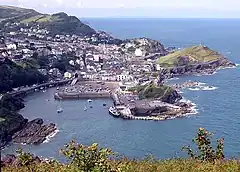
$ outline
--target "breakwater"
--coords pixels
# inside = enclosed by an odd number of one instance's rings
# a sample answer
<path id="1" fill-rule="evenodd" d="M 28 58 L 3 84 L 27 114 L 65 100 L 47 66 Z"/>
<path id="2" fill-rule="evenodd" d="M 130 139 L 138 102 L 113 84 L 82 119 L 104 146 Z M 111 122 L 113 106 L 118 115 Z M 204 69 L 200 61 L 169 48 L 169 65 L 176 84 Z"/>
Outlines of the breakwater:
<path id="1" fill-rule="evenodd" d="M 95 98 L 111 98 L 110 94 L 109 92 L 97 93 L 73 93 L 57 92 L 59 93 L 55 93 L 54 96 L 55 99 L 60 100 L 76 99 L 80 99 Z"/>

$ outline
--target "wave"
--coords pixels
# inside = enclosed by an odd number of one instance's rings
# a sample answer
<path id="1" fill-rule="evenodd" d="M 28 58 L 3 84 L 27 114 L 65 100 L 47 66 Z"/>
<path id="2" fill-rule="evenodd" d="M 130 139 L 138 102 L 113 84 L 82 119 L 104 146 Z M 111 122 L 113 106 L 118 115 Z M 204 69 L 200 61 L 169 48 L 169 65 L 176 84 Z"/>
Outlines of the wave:
<path id="1" fill-rule="evenodd" d="M 45 141 L 42 143 L 48 143 L 52 137 L 53 138 L 58 132 L 59 134 L 59 130 L 57 128 L 56 130 L 47 136 Z"/>
<path id="2" fill-rule="evenodd" d="M 215 90 L 219 88 L 217 87 L 213 87 L 205 86 L 207 87 L 203 87 L 202 90 L 207 91 Z"/>
<path id="3" fill-rule="evenodd" d="M 206 85 L 206 83 L 200 82 L 199 81 L 199 85 Z"/>
<path id="4" fill-rule="evenodd" d="M 189 90 L 194 91 L 212 91 L 218 89 L 218 87 L 210 86 L 200 86 L 196 88 L 189 88 Z"/>
<path id="5" fill-rule="evenodd" d="M 194 91 L 200 91 L 200 88 L 189 88 L 189 90 Z"/>
<path id="6" fill-rule="evenodd" d="M 169 81 L 174 80 L 178 80 L 180 78 L 176 77 L 172 77 L 174 78 L 166 79 Z"/>
<path id="7" fill-rule="evenodd" d="M 181 115 L 185 117 L 187 116 L 199 114 L 198 113 L 197 105 L 191 101 L 184 98 L 180 100 L 180 102 L 187 103 L 192 105 L 191 109 L 190 107 L 191 112 Z"/>

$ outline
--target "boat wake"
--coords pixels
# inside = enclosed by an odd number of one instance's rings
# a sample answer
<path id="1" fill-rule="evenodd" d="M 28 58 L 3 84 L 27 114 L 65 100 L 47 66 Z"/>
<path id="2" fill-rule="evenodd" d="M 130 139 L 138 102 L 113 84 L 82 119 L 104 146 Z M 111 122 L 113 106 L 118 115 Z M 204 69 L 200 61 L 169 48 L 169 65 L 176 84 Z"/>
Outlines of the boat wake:
<path id="1" fill-rule="evenodd" d="M 51 139 L 52 138 L 58 133 L 59 133 L 59 130 L 57 128 L 55 131 L 47 136 L 45 141 L 42 143 L 49 143 L 49 142 Z"/>

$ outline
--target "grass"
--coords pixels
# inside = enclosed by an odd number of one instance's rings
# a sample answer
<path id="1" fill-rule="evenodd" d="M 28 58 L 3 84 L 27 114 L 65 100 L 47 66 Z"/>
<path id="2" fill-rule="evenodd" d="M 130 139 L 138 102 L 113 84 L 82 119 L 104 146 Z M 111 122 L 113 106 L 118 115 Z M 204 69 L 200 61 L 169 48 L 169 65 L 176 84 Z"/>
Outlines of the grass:
<path id="1" fill-rule="evenodd" d="M 32 22 L 35 22 L 45 16 L 43 15 L 36 15 L 38 16 L 34 16 L 23 20 L 19 23 L 24 23 L 24 24 Z"/>
<path id="2" fill-rule="evenodd" d="M 218 161 L 214 163 L 208 163 L 210 162 L 202 163 L 196 160 L 188 159 L 183 159 L 161 160 L 141 160 L 137 161 L 133 160 L 124 159 L 115 161 L 110 159 L 110 163 L 113 168 L 115 172 L 240 172 L 240 162 L 236 160 L 232 160 Z M 26 172 L 30 171 L 39 172 L 72 172 L 81 171 L 75 166 L 67 165 L 55 163 L 55 164 L 40 163 L 40 164 L 30 166 L 26 167 L 27 166 L 21 167 L 8 167 L 2 168 L 2 172 Z"/>
<path id="3" fill-rule="evenodd" d="M 182 50 L 174 52 L 167 55 L 159 58 L 157 62 L 159 64 L 162 66 L 171 67 L 175 66 L 179 64 L 180 57 L 188 57 L 189 59 L 189 64 L 202 63 L 214 61 L 222 57 L 218 52 L 212 50 L 207 47 L 201 46 L 194 46 L 192 47 L 186 48 Z"/>
<path id="4" fill-rule="evenodd" d="M 23 20 L 20 22 L 25 24 L 27 23 L 36 22 L 41 23 L 54 21 L 58 19 L 57 17 L 50 15 L 36 15 L 38 16 L 34 16 Z"/>

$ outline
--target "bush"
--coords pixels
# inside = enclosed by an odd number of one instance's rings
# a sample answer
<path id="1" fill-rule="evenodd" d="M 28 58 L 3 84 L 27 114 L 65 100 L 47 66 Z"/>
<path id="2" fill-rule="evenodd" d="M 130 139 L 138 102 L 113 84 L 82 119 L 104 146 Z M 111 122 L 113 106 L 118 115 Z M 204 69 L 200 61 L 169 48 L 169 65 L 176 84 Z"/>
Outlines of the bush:
<path id="1" fill-rule="evenodd" d="M 81 144 L 78 144 L 73 141 L 70 142 L 70 143 L 65 146 L 65 148 L 61 152 L 70 160 L 70 164 L 85 172 L 95 171 L 98 172 L 109 172 L 114 170 L 111 167 L 109 161 L 109 157 L 114 154 L 111 150 L 107 149 L 102 149 L 104 148 L 99 149 L 98 144 L 95 143 L 90 146 L 85 146 Z"/>
<path id="2" fill-rule="evenodd" d="M 224 139 L 222 138 L 217 140 L 217 145 L 216 150 L 214 150 L 211 144 L 211 139 L 213 134 L 209 132 L 205 129 L 203 128 L 199 128 L 197 135 L 193 140 L 193 142 L 197 145 L 197 149 L 196 153 L 189 147 L 191 146 L 184 146 L 182 149 L 186 151 L 190 157 L 195 159 L 198 160 L 211 162 L 224 159 Z"/>

